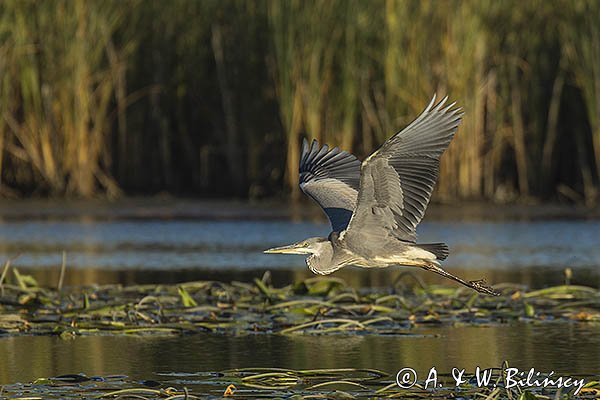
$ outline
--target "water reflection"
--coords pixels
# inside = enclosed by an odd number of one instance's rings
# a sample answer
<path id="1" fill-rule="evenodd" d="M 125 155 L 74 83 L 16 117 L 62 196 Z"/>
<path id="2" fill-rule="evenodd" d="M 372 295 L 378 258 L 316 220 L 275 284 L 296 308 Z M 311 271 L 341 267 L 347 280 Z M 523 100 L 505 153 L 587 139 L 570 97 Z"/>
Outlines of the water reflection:
<path id="1" fill-rule="evenodd" d="M 600 338 L 598 328 L 591 325 L 547 325 L 521 324 L 509 326 L 473 327 L 452 327 L 430 330 L 417 330 L 414 336 L 345 336 L 341 337 L 258 335 L 232 337 L 216 335 L 201 335 L 165 338 L 105 337 L 80 337 L 68 342 L 55 337 L 13 337 L 0 339 L 0 357 L 3 361 L 0 371 L 0 383 L 32 380 L 41 377 L 80 372 L 91 375 L 126 374 L 135 379 L 169 380 L 156 374 L 163 372 L 193 373 L 247 367 L 277 367 L 298 369 L 359 367 L 380 369 L 392 373 L 405 366 L 414 367 L 421 376 L 434 365 L 439 371 L 449 372 L 454 366 L 473 371 L 476 366 L 487 367 L 500 366 L 505 359 L 513 366 L 522 369 L 536 368 L 541 371 L 563 373 L 598 374 L 600 370 Z"/>
<path id="2" fill-rule="evenodd" d="M 154 277 L 162 279 L 166 275 L 177 275 L 179 280 L 190 277 L 199 278 L 227 272 L 241 275 L 252 270 L 253 277 L 267 269 L 305 274 L 303 257 L 268 255 L 262 253 L 262 249 L 296 241 L 305 237 L 328 234 L 328 226 L 323 223 L 261 220 L 193 220 L 189 221 L 143 219 L 132 221 L 115 220 L 105 221 L 63 221 L 19 220 L 0 223 L 0 259 L 21 254 L 14 266 L 32 270 L 43 283 L 53 284 L 52 276 L 62 262 L 62 251 L 66 249 L 68 267 L 67 284 L 116 282 L 130 283 L 135 275 L 142 275 L 143 280 L 147 271 L 154 271 Z M 560 280 L 561 272 L 566 266 L 575 269 L 575 277 L 597 286 L 599 281 L 600 245 L 597 233 L 600 229 L 600 220 L 535 220 L 526 222 L 522 221 L 469 222 L 427 221 L 420 226 L 420 238 L 422 242 L 445 240 L 451 247 L 451 257 L 444 263 L 449 270 L 466 274 L 468 278 L 481 278 L 481 269 L 489 281 L 515 280 L 524 283 L 534 282 L 533 287 L 552 283 L 543 277 L 548 273 L 550 281 Z"/>

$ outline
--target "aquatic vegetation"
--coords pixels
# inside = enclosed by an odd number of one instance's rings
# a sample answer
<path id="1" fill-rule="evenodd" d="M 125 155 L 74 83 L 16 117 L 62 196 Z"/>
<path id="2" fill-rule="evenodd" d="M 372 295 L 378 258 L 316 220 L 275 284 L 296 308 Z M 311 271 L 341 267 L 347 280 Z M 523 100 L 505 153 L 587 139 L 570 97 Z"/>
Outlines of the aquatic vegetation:
<path id="1" fill-rule="evenodd" d="M 298 196 L 298 138 L 307 135 L 365 156 L 417 114 L 434 92 L 452 95 L 466 111 L 465 119 L 452 146 L 442 160 L 437 199 L 488 199 L 503 202 L 531 196 L 597 204 L 600 169 L 600 52 L 598 47 L 600 3 L 592 0 L 566 1 L 357 1 L 154 1 L 42 2 L 7 0 L 0 2 L 0 69 L 3 74 L 0 95 L 0 195 L 9 196 L 36 194 L 90 196 L 160 192 L 261 197 L 279 193 L 283 185 Z"/>
<path id="2" fill-rule="evenodd" d="M 555 398 L 556 388 L 525 390 L 505 387 L 500 368 L 495 371 L 492 379 L 487 386 L 478 387 L 471 379 L 457 388 L 452 386 L 450 374 L 442 374 L 439 379 L 446 383 L 436 389 L 425 389 L 425 383 L 420 381 L 412 388 L 403 389 L 398 386 L 393 375 L 381 371 L 369 369 L 340 369 L 294 370 L 279 368 L 246 368 L 218 372 L 200 373 L 177 373 L 159 374 L 158 380 L 146 380 L 136 381 L 124 376 L 104 376 L 66 375 L 50 378 L 41 378 L 32 383 L 7 385 L 0 388 L 0 395 L 22 399 L 76 399 L 80 398 L 115 399 L 215 399 L 225 397 L 251 399 L 371 399 L 378 398 L 443 399 L 459 397 L 463 399 L 517 399 L 522 400 Z M 600 388 L 600 382 L 589 380 L 577 398 L 594 398 Z M 561 399 L 574 398 L 571 390 L 562 391 Z"/>
<path id="3" fill-rule="evenodd" d="M 532 291 L 520 285 L 505 284 L 495 286 L 503 295 L 497 297 L 485 296 L 457 286 L 417 286 L 410 288 L 396 285 L 390 288 L 374 289 L 353 288 L 338 278 L 312 278 L 282 287 L 275 287 L 269 283 L 268 274 L 252 283 L 236 282 L 199 281 L 170 285 L 111 285 L 55 289 L 39 287 L 33 279 L 14 270 L 11 282 L 0 283 L 0 335 L 58 335 L 66 339 L 81 335 L 168 335 L 206 332 L 231 335 L 266 333 L 271 334 L 308 334 L 315 335 L 348 334 L 405 335 L 418 326 L 453 325 L 479 325 L 500 324 L 522 321 L 536 323 L 600 324 L 600 289 L 574 285 L 564 285 Z"/>
<path id="4" fill-rule="evenodd" d="M 600 289 L 582 286 L 564 285 L 531 291 L 520 285 L 497 285 L 496 289 L 503 293 L 500 297 L 484 296 L 461 287 L 419 285 L 410 288 L 397 281 L 389 288 L 375 289 L 353 288 L 337 277 L 311 278 L 281 287 L 272 286 L 268 274 L 251 282 L 196 281 L 171 285 L 112 285 L 53 289 L 38 286 L 34 279 L 13 269 L 10 275 L 5 268 L 0 284 L 0 335 L 58 335 L 67 341 L 81 335 L 176 335 L 206 332 L 227 335 L 267 334 L 284 335 L 411 335 L 423 326 L 449 326 L 503 324 L 519 321 L 535 324 L 547 323 L 566 324 L 598 324 L 600 320 Z M 496 369 L 489 384 L 479 387 L 472 376 L 456 388 L 449 371 L 439 371 L 440 388 L 426 388 L 423 375 L 412 388 L 402 389 L 397 385 L 395 374 L 373 369 L 334 369 L 296 370 L 280 368 L 248 368 L 187 373 L 175 372 L 160 373 L 143 380 L 135 380 L 126 376 L 89 376 L 78 374 L 39 378 L 32 382 L 0 385 L 0 398 L 37 399 L 182 399 L 213 398 L 362 399 L 385 398 L 442 399 L 459 397 L 465 399 L 556 399 L 557 388 L 508 388 L 503 381 L 503 367 Z M 577 398 L 595 398 L 600 390 L 597 376 L 577 376 L 587 384 Z M 574 398 L 573 388 L 563 388 L 559 398 Z"/>

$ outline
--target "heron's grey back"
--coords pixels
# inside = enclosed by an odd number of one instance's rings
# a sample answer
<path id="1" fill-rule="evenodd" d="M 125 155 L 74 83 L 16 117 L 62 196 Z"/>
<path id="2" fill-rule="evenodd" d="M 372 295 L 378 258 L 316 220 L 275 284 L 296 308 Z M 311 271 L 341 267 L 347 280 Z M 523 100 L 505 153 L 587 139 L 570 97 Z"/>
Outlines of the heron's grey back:
<path id="1" fill-rule="evenodd" d="M 412 243 L 416 243 L 416 227 L 423 217 L 439 173 L 439 158 L 448 146 L 454 135 L 463 115 L 460 109 L 453 109 L 454 103 L 445 107 L 446 98 L 436 104 L 434 96 L 431 102 L 419 117 L 403 130 L 386 141 L 381 147 L 361 164 L 360 188 L 356 208 L 345 234 L 346 239 L 355 245 L 364 247 L 364 243 L 385 243 L 385 239 L 393 238 Z"/>
<path id="2" fill-rule="evenodd" d="M 330 221 L 333 231 L 342 231 L 347 227 L 355 207 L 360 179 L 360 161 L 353 155 L 336 147 L 331 149 L 325 144 L 321 148 L 315 139 L 309 147 L 307 140 L 304 138 L 300 163 L 300 186 L 303 192 L 315 200 L 326 213 Z"/>

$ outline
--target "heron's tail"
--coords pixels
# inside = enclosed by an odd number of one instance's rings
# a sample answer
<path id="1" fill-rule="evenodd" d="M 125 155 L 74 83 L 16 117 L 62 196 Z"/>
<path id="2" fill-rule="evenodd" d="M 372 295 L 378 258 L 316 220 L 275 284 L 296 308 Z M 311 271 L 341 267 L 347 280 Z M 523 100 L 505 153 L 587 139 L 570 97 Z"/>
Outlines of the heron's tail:
<path id="1" fill-rule="evenodd" d="M 416 246 L 435 255 L 438 260 L 444 260 L 448 257 L 449 253 L 449 249 L 447 244 L 443 243 L 434 243 L 430 244 L 419 244 Z"/>

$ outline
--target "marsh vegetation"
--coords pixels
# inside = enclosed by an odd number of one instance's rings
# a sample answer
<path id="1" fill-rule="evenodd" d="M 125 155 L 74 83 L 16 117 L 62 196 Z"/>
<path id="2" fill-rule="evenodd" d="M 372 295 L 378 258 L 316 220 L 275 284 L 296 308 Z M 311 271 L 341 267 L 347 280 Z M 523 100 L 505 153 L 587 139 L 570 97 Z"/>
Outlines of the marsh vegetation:
<path id="1" fill-rule="evenodd" d="M 42 2 L 8 0 L 0 3 L 0 193 L 5 196 L 35 195 L 108 196 L 166 191 L 178 194 L 262 197 L 280 193 L 283 188 L 296 196 L 299 140 L 303 136 L 338 145 L 363 157 L 418 114 L 434 92 L 450 95 L 467 112 L 460 131 L 444 158 L 436 199 L 488 199 L 504 201 L 534 197 L 595 204 L 598 197 L 600 162 L 600 27 L 600 7 L 597 1 L 459 1 L 435 2 L 380 0 L 368 2 L 349 1 L 132 1 Z"/>
<path id="2" fill-rule="evenodd" d="M 428 287 L 407 288 L 397 282 L 386 292 L 353 288 L 338 278 L 312 278 L 283 287 L 272 287 L 268 274 L 252 283 L 190 282 L 176 285 L 110 286 L 83 287 L 64 291 L 38 287 L 33 279 L 13 269 L 9 282 L 0 282 L 0 336 L 57 335 L 64 341 L 78 340 L 83 335 L 126 336 L 214 334 L 218 335 L 335 336 L 348 340 L 354 336 L 407 337 L 423 335 L 421 328 L 430 327 L 434 333 L 441 326 L 486 328 L 493 325 L 530 324 L 582 324 L 596 326 L 600 321 L 600 291 L 589 287 L 566 285 L 532 291 L 518 285 L 500 285 L 496 287 L 504 293 L 501 297 L 483 296 L 464 288 Z M 263 398 L 267 397 L 322 398 L 442 398 L 459 393 L 464 398 L 502 399 L 507 398 L 551 398 L 557 387 L 542 389 L 504 388 L 504 377 L 499 366 L 490 385 L 479 387 L 474 377 L 457 389 L 453 387 L 450 372 L 440 374 L 441 387 L 434 391 L 424 389 L 423 378 L 410 390 L 399 388 L 393 374 L 375 369 L 345 368 L 302 370 L 260 367 L 193 373 L 174 371 L 156 374 L 150 379 L 132 379 L 125 376 L 87 376 L 83 374 L 40 377 L 33 382 L 5 385 L 0 393 L 21 398 L 75 398 L 79 397 L 163 399 L 220 397 Z M 587 386 L 582 394 L 594 396 L 600 388 L 595 375 L 585 375 Z M 567 399 L 572 390 L 564 390 Z"/>

